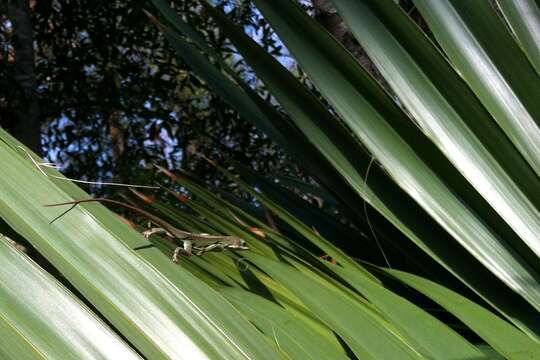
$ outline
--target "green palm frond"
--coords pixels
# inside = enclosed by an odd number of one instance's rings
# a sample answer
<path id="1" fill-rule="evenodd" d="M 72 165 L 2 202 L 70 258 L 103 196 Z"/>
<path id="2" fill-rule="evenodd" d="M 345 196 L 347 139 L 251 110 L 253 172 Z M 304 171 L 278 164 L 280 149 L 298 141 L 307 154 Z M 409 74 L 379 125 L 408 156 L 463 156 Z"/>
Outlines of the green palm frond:
<path id="1" fill-rule="evenodd" d="M 58 270 L 69 288 L 65 288 L 0 235 L 0 257 L 4 259 L 0 277 L 0 355 L 5 359 L 38 358 L 259 359 L 540 359 L 540 248 L 537 237 L 540 232 L 540 126 L 540 5 L 534 0 L 467 1 L 455 0 L 413 0 L 432 32 L 428 37 L 393 0 L 331 1 L 391 89 L 391 95 L 346 50 L 293 0 L 253 1 L 323 97 L 325 103 L 219 10 L 203 0 L 202 6 L 280 106 L 260 97 L 198 31 L 162 0 L 150 0 L 164 19 L 152 18 L 176 52 L 219 96 L 295 158 L 320 183 L 319 187 L 281 176 L 265 176 L 233 162 L 231 167 L 217 166 L 221 172 L 257 201 L 251 202 L 207 187 L 188 173 L 174 179 L 188 193 L 177 206 L 150 199 L 134 191 L 133 202 L 189 232 L 235 235 L 247 241 L 251 250 L 214 252 L 170 261 L 177 244 L 157 235 L 145 239 L 99 203 L 83 203 L 50 224 L 64 209 L 43 206 L 89 197 L 74 184 L 47 175 L 62 176 L 50 168 L 39 170 L 17 141 L 0 129 L 0 217 L 5 221 L 0 230 L 15 232 Z M 314 206 L 286 188 L 313 195 L 339 211 L 339 215 Z M 361 259 L 353 259 L 342 249 L 353 243 L 365 251 Z"/>

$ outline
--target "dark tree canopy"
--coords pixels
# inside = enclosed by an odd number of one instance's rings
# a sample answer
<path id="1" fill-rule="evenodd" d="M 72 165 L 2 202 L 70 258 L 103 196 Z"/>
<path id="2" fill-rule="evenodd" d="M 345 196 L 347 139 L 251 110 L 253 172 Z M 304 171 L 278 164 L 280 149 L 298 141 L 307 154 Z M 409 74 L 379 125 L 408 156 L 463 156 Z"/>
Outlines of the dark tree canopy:
<path id="1" fill-rule="evenodd" d="M 67 176 L 86 180 L 137 183 L 150 183 L 153 179 L 152 163 L 159 163 L 172 169 L 185 168 L 218 185 L 222 181 L 216 171 L 197 155 L 201 154 L 216 160 L 232 158 L 263 172 L 305 174 L 274 144 L 242 118 L 204 84 L 174 53 L 164 37 L 149 20 L 144 10 L 155 11 L 147 1 L 59 0 L 48 1 L 40 0 L 9 0 L 9 4 L 27 4 L 33 21 L 35 68 L 35 92 L 26 95 L 17 74 L 18 64 L 16 51 L 17 39 L 7 5 L 0 9 L 0 125 L 12 130 L 22 116 L 16 112 L 32 105 L 37 119 L 33 125 L 24 127 L 33 129 L 41 124 L 41 138 L 43 153 L 48 160 L 59 163 Z M 259 41 L 266 49 L 294 71 L 312 90 L 316 92 L 267 23 L 262 18 L 254 7 L 245 1 L 221 0 L 220 5 L 236 23 L 243 25 L 246 32 Z M 203 33 L 208 43 L 228 55 L 226 59 L 259 93 L 266 95 L 264 85 L 260 83 L 200 6 L 197 0 L 173 1 L 179 14 Z M 380 80 L 375 68 L 348 31 L 345 25 L 326 0 L 300 1 L 320 23 L 349 49 Z M 414 7 L 407 1 L 402 1 L 405 10 L 414 12 Z M 107 188 L 93 188 L 93 192 L 108 192 Z"/>
<path id="2" fill-rule="evenodd" d="M 230 157 L 263 171 L 285 172 L 295 168 L 278 148 L 215 95 L 174 55 L 165 39 L 149 21 L 142 9 L 154 10 L 143 1 L 52 0 L 31 2 L 35 39 L 34 43 L 39 120 L 42 125 L 43 152 L 49 160 L 60 163 L 65 175 L 89 180 L 149 183 L 154 173 L 148 170 L 155 161 L 172 169 L 184 167 L 207 179 L 217 179 L 215 171 L 195 154 L 202 154 L 218 160 Z M 9 123 L 9 114 L 20 95 L 15 77 L 15 61 L 13 24 L 6 14 L 1 16 L 0 49 L 1 73 L 0 108 L 3 123 Z M 277 56 L 281 56 L 283 49 L 268 25 L 263 23 L 253 7 L 223 0 L 222 6 L 233 18 Z M 213 28 L 195 0 L 177 2 L 178 12 L 204 33 L 209 43 L 230 53 L 228 60 L 238 69 L 244 68 L 241 60 L 230 50 L 223 36 Z M 253 86 L 264 92 L 259 83 L 247 73 Z"/>

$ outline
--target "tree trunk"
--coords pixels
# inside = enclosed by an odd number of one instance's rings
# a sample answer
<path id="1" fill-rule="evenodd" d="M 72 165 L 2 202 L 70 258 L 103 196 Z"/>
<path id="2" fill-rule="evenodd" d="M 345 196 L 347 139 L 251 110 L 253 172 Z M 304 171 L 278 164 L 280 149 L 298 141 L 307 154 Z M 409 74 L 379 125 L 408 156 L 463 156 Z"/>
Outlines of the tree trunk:
<path id="1" fill-rule="evenodd" d="M 15 56 L 13 76 L 15 84 L 18 88 L 19 98 L 16 102 L 13 112 L 14 116 L 10 119 L 9 127 L 13 135 L 19 140 L 35 152 L 41 155 L 41 128 L 39 118 L 39 110 L 37 97 L 33 41 L 33 29 L 29 4 L 29 0 L 8 0 L 8 8 L 9 18 L 13 26 L 13 31 L 12 42 Z"/>

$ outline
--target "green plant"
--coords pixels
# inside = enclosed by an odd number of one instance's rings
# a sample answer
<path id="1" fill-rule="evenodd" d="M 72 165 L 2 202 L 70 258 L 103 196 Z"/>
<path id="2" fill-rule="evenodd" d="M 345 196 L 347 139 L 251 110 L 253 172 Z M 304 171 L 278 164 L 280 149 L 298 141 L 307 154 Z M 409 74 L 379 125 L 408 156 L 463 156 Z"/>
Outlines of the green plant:
<path id="1" fill-rule="evenodd" d="M 443 51 L 436 47 L 392 0 L 333 1 L 400 101 L 399 106 L 345 50 L 296 4 L 289 0 L 253 1 L 335 111 L 330 111 L 282 66 L 213 6 L 202 4 L 289 116 L 284 116 L 248 87 L 211 46 L 161 0 L 151 0 L 171 27 L 154 20 L 177 52 L 222 97 L 304 165 L 323 187 L 313 191 L 335 203 L 358 227 L 346 227 L 333 215 L 300 200 L 282 187 L 238 164 L 233 164 L 240 177 L 221 167 L 220 171 L 257 199 L 259 206 L 205 187 L 187 174 L 174 178 L 191 196 L 170 193 L 183 201 L 179 208 L 135 193 L 135 201 L 145 200 L 146 206 L 186 231 L 237 235 L 248 241 L 251 251 L 211 253 L 182 259 L 177 266 L 169 260 L 175 245 L 160 237 L 143 238 L 99 204 L 82 204 L 52 224 L 48 223 L 63 210 L 42 205 L 84 198 L 86 194 L 69 182 L 46 176 L 58 172 L 46 167 L 41 173 L 16 141 L 0 129 L 0 214 L 9 227 L 35 247 L 126 341 L 114 339 L 120 350 L 136 356 L 130 348 L 151 359 L 182 358 L 403 359 L 540 359 L 538 312 L 540 301 L 536 231 L 539 226 L 535 136 L 540 102 L 533 102 L 540 86 L 535 28 L 520 13 L 526 3 L 534 10 L 526 16 L 540 18 L 535 1 L 506 1 L 501 8 L 514 33 L 510 33 L 497 11 L 488 1 L 415 1 Z M 44 327 L 43 336 L 58 336 L 42 309 L 12 312 L 9 304 L 1 308 L 0 329 L 13 346 L 1 346 L 5 358 L 43 358 L 43 345 L 31 337 L 25 318 L 32 316 Z M 324 223 L 326 234 L 368 243 L 372 231 L 386 249 L 406 259 L 411 269 L 435 270 L 425 277 L 352 259 L 312 227 Z M 479 345 L 421 307 L 426 297 L 439 305 L 485 342 Z M 40 271 L 1 238 L 0 249 L 11 267 L 37 277 Z M 454 275 L 473 292 L 462 294 L 446 285 L 445 270 Z M 76 299 L 48 277 L 41 280 L 52 284 L 42 295 Z M 93 343 L 74 346 L 73 358 L 84 357 L 86 347 L 96 348 Z M 63 346 L 50 349 L 49 357 L 62 356 Z M 90 310 L 78 305 L 71 309 L 92 317 Z M 104 349 L 96 357 L 120 358 Z M 265 211 L 269 212 L 277 225 L 267 225 Z M 100 324 L 100 331 L 114 336 L 107 325 Z M 471 53 L 483 51 L 482 56 L 468 58 Z M 415 244 L 422 252 L 415 251 L 408 245 Z M 0 290 L 9 293 L 8 282 Z"/>

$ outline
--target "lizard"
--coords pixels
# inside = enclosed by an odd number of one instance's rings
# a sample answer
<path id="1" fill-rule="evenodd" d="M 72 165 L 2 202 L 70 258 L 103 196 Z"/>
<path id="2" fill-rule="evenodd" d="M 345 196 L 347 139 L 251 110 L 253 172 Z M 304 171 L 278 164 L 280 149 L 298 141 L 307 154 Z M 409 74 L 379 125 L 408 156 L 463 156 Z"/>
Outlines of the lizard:
<path id="1" fill-rule="evenodd" d="M 191 233 L 177 228 L 163 219 L 147 211 L 132 205 L 116 200 L 105 198 L 92 198 L 65 202 L 56 204 L 44 205 L 50 207 L 68 205 L 74 205 L 68 211 L 80 203 L 91 202 L 96 202 L 113 204 L 124 208 L 134 212 L 146 218 L 153 223 L 161 227 L 158 228 L 152 228 L 142 233 L 148 239 L 152 234 L 163 233 L 173 240 L 178 240 L 182 242 L 182 246 L 175 249 L 172 258 L 173 262 L 177 263 L 182 252 L 189 256 L 193 253 L 199 256 L 216 248 L 223 249 L 248 250 L 249 248 L 244 240 L 237 236 L 215 235 L 211 235 L 203 233 Z M 57 216 L 51 223 L 58 219 Z"/>

